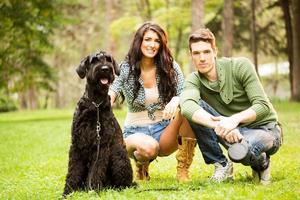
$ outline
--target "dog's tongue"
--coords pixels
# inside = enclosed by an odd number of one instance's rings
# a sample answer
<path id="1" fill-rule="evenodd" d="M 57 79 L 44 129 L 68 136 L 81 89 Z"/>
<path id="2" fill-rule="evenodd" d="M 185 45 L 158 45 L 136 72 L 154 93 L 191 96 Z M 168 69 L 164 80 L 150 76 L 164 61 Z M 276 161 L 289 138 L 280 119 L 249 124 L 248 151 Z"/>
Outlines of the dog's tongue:
<path id="1" fill-rule="evenodd" d="M 103 84 L 108 84 L 108 79 L 104 78 L 102 78 L 101 80 L 100 78 L 100 82 Z"/>

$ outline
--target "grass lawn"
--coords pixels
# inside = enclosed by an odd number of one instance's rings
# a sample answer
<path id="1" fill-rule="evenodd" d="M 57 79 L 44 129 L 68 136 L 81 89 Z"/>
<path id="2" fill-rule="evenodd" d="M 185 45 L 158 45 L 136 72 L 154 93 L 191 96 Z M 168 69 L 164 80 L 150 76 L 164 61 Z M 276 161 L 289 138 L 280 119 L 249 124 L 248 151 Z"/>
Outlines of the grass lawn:
<path id="1" fill-rule="evenodd" d="M 164 199 L 168 200 L 183 199 L 268 199 L 285 199 L 289 200 L 300 199 L 300 104 L 281 102 L 274 104 L 284 129 L 284 143 L 279 152 L 272 157 L 272 175 L 273 181 L 268 187 L 252 183 L 250 167 L 246 167 L 239 164 L 234 164 L 235 180 L 231 182 L 216 184 L 208 182 L 208 178 L 213 172 L 213 166 L 205 164 L 197 146 L 195 159 L 190 170 L 193 181 L 185 184 L 178 184 L 175 179 L 176 169 L 175 153 L 168 157 L 159 158 L 151 164 L 150 169 L 151 181 L 140 183 L 137 189 L 128 189 L 121 191 L 107 190 L 97 193 L 93 191 L 89 192 L 77 192 L 69 196 L 69 199 L 151 199 Z M 59 199 L 63 190 L 65 177 L 67 170 L 68 154 L 70 139 L 70 130 L 73 110 L 41 110 L 37 111 L 23 111 L 0 114 L 0 199 Z M 115 110 L 116 115 L 122 125 L 123 123 L 125 111 Z"/>

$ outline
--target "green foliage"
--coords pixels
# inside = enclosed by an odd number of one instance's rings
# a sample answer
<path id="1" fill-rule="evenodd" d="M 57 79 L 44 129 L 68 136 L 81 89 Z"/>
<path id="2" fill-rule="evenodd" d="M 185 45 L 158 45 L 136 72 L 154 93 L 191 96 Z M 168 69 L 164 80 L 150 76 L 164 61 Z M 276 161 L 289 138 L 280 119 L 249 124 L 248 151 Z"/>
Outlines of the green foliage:
<path id="1" fill-rule="evenodd" d="M 54 1 L 36 0 L 27 1 L 13 0 L 6 0 L 0 4 L 0 16 L 1 20 L 0 27 L 0 62 L 1 66 L 0 85 L 0 89 L 6 89 L 8 93 L 13 92 L 24 92 L 34 87 L 36 89 L 44 89 L 48 91 L 54 90 L 51 86 L 55 80 L 53 70 L 44 60 L 44 55 L 50 52 L 53 46 L 49 39 L 54 29 L 59 25 L 61 18 L 59 13 L 62 5 L 62 2 L 58 0 Z"/>
<path id="2" fill-rule="evenodd" d="M 258 46 L 259 54 L 274 56 L 278 57 L 279 56 L 284 57 L 286 43 L 284 26 L 284 22 L 282 19 L 283 14 L 279 6 L 271 6 L 277 2 L 277 0 L 273 0 L 267 2 L 257 1 L 256 10 L 255 9 L 256 17 L 256 23 Z M 235 28 L 237 29 L 234 34 L 235 42 L 235 48 L 240 49 L 245 48 L 251 51 L 250 33 L 251 15 L 250 4 L 245 2 L 241 3 L 236 1 L 235 6 L 235 12 L 238 17 L 239 23 L 235 23 Z"/>
<path id="3" fill-rule="evenodd" d="M 252 180 L 250 167 L 239 164 L 234 164 L 235 173 L 233 182 L 215 184 L 208 181 L 208 177 L 213 174 L 213 166 L 205 164 L 197 146 L 195 157 L 190 170 L 192 182 L 184 184 L 177 183 L 175 178 L 176 172 L 176 164 L 175 153 L 167 157 L 160 157 L 155 161 L 151 163 L 150 170 L 151 181 L 147 182 L 139 182 L 139 187 L 135 189 L 126 189 L 122 191 L 106 190 L 98 193 L 94 191 L 88 192 L 77 192 L 70 195 L 68 199 L 131 199 L 135 200 L 146 199 L 154 200 L 159 199 L 179 199 L 214 199 L 218 200 L 231 199 L 260 199 L 281 200 L 300 199 L 299 193 L 300 183 L 299 179 L 300 173 L 299 139 L 300 129 L 299 125 L 300 117 L 299 113 L 300 103 L 281 102 L 274 105 L 277 111 L 284 130 L 284 143 L 280 150 L 271 159 L 272 178 L 273 182 L 268 186 L 256 185 Z M 0 158 L 0 199 L 59 199 L 63 190 L 65 177 L 67 170 L 72 114 L 73 110 L 40 110 L 36 111 L 28 111 L 4 113 L 0 114 L 0 147 L 1 151 Z M 121 124 L 123 124 L 126 111 L 116 110 L 115 113 Z"/>
<path id="4" fill-rule="evenodd" d="M 74 78 L 74 69 L 83 57 L 99 49 L 112 52 L 117 61 L 123 60 L 127 52 L 134 33 L 139 25 L 148 20 L 157 22 L 165 29 L 169 37 L 169 45 L 174 57 L 185 72 L 190 64 L 188 53 L 187 39 L 191 29 L 191 1 L 185 0 L 143 0 L 133 1 L 129 0 L 115 1 L 110 1 L 116 3 L 114 9 L 107 9 L 108 1 L 100 0 L 95 1 L 75 0 L 64 1 L 60 0 L 49 1 L 43 0 L 2 0 L 0 5 L 0 88 L 10 95 L 17 93 L 22 96 L 30 91 L 34 90 L 41 100 L 45 98 L 44 94 L 49 95 L 50 101 L 56 102 L 58 96 L 65 105 L 72 104 L 78 99 L 78 94 L 74 93 L 82 88 L 79 81 Z M 257 1 L 257 24 L 259 56 L 263 57 L 267 55 L 286 58 L 284 52 L 286 44 L 284 25 L 282 18 L 282 13 L 278 5 L 278 0 Z M 234 52 L 251 52 L 250 29 L 250 11 L 249 1 L 234 1 Z M 221 50 L 223 0 L 205 1 L 205 25 L 215 33 L 217 41 L 217 45 Z"/>
<path id="5" fill-rule="evenodd" d="M 135 32 L 137 28 L 136 25 L 141 23 L 141 20 L 133 16 L 125 16 L 116 20 L 111 24 L 110 23 L 110 28 L 112 35 L 116 40 L 121 39 L 127 38 L 132 35 L 131 34 Z M 126 32 L 122 31 L 125 30 L 126 30 Z M 119 28 L 122 27 L 122 29 Z M 129 47 L 129 42 L 128 45 Z"/>
<path id="6" fill-rule="evenodd" d="M 6 98 L 3 96 L 1 97 L 0 98 L 0 113 L 2 112 L 6 112 L 13 111 L 17 110 L 17 107 L 14 101 L 10 99 Z"/>
<path id="7" fill-rule="evenodd" d="M 284 24 L 284 21 L 282 20 L 283 14 L 280 8 L 277 4 L 279 0 L 273 0 L 269 1 L 256 1 L 256 28 L 259 54 L 266 56 L 276 56 L 286 57 L 285 52 L 286 44 Z M 251 53 L 251 10 L 250 1 L 233 1 L 234 13 L 234 42 L 233 46 L 235 51 L 245 50 Z M 218 47 L 220 48 L 222 35 L 223 5 L 223 1 L 210 1 L 205 4 L 206 8 L 205 13 L 205 23 L 207 27 L 211 29 L 214 34 L 215 32 Z"/>

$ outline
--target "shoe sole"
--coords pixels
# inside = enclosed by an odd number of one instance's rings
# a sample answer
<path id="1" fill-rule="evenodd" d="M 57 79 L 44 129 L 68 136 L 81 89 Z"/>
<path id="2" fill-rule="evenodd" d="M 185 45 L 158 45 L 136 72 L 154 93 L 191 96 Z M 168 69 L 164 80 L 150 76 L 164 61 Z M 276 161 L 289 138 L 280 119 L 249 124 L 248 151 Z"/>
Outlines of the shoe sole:
<path id="1" fill-rule="evenodd" d="M 231 145 L 228 150 L 228 157 L 234 162 L 240 162 L 244 160 L 246 158 L 249 151 L 249 148 L 247 144 L 241 143 L 236 143 L 232 145 Z"/>

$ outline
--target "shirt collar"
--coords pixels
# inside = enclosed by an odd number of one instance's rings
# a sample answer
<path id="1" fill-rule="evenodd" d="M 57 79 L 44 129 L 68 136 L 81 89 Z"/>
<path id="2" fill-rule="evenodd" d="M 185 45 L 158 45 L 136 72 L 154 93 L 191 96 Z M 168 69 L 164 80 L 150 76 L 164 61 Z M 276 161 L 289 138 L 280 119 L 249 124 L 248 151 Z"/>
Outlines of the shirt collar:
<path id="1" fill-rule="evenodd" d="M 233 85 L 232 66 L 232 59 L 228 58 L 222 58 L 220 59 L 216 59 L 216 69 L 218 78 L 218 82 L 220 90 L 218 91 L 215 90 L 209 86 L 209 83 L 207 79 L 198 72 L 200 79 L 201 83 L 207 88 L 210 90 L 217 92 L 219 92 L 220 96 L 222 100 L 225 104 L 229 104 L 233 99 Z"/>

